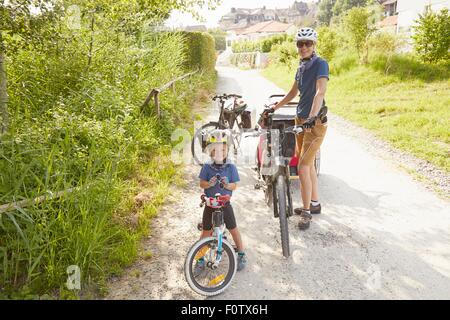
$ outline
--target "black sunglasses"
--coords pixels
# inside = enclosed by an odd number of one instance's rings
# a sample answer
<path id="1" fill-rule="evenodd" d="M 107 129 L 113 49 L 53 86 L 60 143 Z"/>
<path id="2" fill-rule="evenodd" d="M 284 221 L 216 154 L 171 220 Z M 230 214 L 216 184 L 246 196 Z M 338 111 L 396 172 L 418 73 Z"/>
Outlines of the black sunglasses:
<path id="1" fill-rule="evenodd" d="M 313 46 L 314 42 L 312 41 L 298 41 L 297 43 L 297 47 L 300 48 L 302 48 L 304 45 L 309 48 Z"/>

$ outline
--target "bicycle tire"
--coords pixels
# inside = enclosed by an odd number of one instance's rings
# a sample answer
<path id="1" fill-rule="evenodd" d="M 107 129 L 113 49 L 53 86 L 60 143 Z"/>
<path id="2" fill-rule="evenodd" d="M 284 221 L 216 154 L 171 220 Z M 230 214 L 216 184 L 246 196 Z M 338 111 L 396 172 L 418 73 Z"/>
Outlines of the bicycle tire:
<path id="1" fill-rule="evenodd" d="M 280 175 L 277 179 L 276 186 L 277 201 L 278 207 L 278 212 L 280 223 L 280 228 L 282 248 L 282 252 L 284 257 L 288 258 L 290 255 L 289 232 L 288 225 L 287 208 L 286 197 L 287 199 L 286 190 L 287 190 L 286 186 L 286 182 L 284 176 Z"/>
<path id="2" fill-rule="evenodd" d="M 191 152 L 194 162 L 203 167 L 203 163 L 200 159 L 199 155 L 196 155 L 195 150 L 195 146 L 197 140 L 197 144 L 202 142 L 198 140 L 198 136 L 199 136 L 201 131 L 211 126 L 211 130 L 218 129 L 223 129 L 218 122 L 210 122 L 197 129 L 195 132 L 191 142 Z"/>
<path id="3" fill-rule="evenodd" d="M 194 279 L 192 267 L 196 253 L 205 245 L 210 242 L 217 242 L 217 239 L 214 237 L 208 237 L 199 240 L 191 247 L 187 255 L 185 260 L 184 271 L 186 280 L 191 289 L 197 293 L 201 295 L 208 296 L 213 296 L 218 295 L 226 290 L 230 286 L 235 275 L 237 270 L 237 262 L 236 255 L 235 251 L 233 247 L 227 240 L 223 239 L 222 245 L 223 249 L 227 254 L 230 258 L 229 261 L 230 265 L 228 271 L 222 284 L 216 288 L 206 288 L 199 285 Z"/>

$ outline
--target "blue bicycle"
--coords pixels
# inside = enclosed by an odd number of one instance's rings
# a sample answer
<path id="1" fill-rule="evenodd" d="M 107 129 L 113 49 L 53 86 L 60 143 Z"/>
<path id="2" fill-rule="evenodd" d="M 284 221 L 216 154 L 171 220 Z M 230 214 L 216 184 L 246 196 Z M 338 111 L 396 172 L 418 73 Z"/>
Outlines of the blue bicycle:
<path id="1" fill-rule="evenodd" d="M 223 233 L 225 229 L 223 208 L 227 205 L 230 200 L 231 196 L 216 194 L 215 197 L 207 197 L 204 193 L 201 197 L 201 208 L 205 205 L 215 209 L 212 214 L 213 230 L 213 235 L 199 240 L 192 246 L 187 255 L 184 268 L 186 280 L 191 288 L 198 293 L 207 296 L 213 296 L 221 293 L 228 288 L 234 278 L 237 268 L 237 261 L 235 251 L 233 247 L 227 240 Z M 198 267 L 200 262 L 202 266 L 201 270 Z"/>

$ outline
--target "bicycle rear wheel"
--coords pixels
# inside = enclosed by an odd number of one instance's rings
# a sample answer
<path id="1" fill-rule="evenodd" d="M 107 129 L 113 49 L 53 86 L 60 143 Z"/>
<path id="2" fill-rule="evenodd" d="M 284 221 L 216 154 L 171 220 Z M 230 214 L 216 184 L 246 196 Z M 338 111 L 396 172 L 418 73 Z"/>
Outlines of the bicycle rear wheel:
<path id="1" fill-rule="evenodd" d="M 217 268 L 213 269 L 212 264 L 216 259 L 218 252 L 217 247 L 217 239 L 213 237 L 209 237 L 197 241 L 190 249 L 186 257 L 184 270 L 186 279 L 192 290 L 199 294 L 207 296 L 212 296 L 220 294 L 228 288 L 234 278 L 237 268 L 237 264 L 235 251 L 231 244 L 224 239 L 222 243 L 221 260 Z M 206 267 L 199 274 L 195 274 L 194 272 L 197 261 L 202 258 L 203 258 Z"/>
<path id="2" fill-rule="evenodd" d="M 195 131 L 194 136 L 191 142 L 191 152 L 193 157 L 194 163 L 195 163 L 201 166 L 209 159 L 209 155 L 203 154 L 203 145 L 202 141 L 207 132 L 210 132 L 217 129 L 222 129 L 218 122 L 209 122 L 200 128 Z"/>
<path id="3" fill-rule="evenodd" d="M 280 222 L 280 226 L 281 240 L 283 256 L 286 258 L 290 256 L 289 232 L 288 225 L 288 199 L 286 181 L 284 176 L 280 175 L 277 179 L 275 188 L 277 201 L 274 201 L 274 208 L 276 204 Z"/>

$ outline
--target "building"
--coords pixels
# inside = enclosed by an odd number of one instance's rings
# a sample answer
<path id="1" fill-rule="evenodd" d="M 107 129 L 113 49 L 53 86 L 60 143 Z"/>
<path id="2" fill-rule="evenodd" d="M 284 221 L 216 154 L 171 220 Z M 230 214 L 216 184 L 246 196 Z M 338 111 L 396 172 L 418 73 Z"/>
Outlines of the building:
<path id="1" fill-rule="evenodd" d="M 233 42 L 246 40 L 255 41 L 270 37 L 274 35 L 282 34 L 286 34 L 291 35 L 295 34 L 297 30 L 296 26 L 292 24 L 287 24 L 276 21 L 266 21 L 245 28 L 236 29 L 227 31 L 226 41 L 228 49 L 232 46 Z"/>
<path id="2" fill-rule="evenodd" d="M 295 1 L 291 7 L 284 9 L 268 9 L 265 7 L 253 9 L 241 8 L 232 8 L 230 12 L 222 17 L 218 25 L 225 31 L 236 30 L 240 30 L 262 22 L 271 21 L 276 21 L 289 24 L 300 24 L 302 20 L 305 16 L 310 15 L 313 10 L 315 11 L 315 6 L 312 4 L 308 5 L 308 3 L 300 1 Z"/>
<path id="3" fill-rule="evenodd" d="M 426 10 L 428 8 L 435 12 L 439 11 L 444 8 L 450 9 L 450 0 L 397 0 L 397 13 L 398 17 L 397 28 L 397 34 L 404 34 L 410 36 L 412 33 L 412 26 L 414 26 L 416 21 L 419 17 L 419 15 L 424 13 Z"/>
<path id="4" fill-rule="evenodd" d="M 413 27 L 420 14 L 423 14 L 426 10 L 428 8 L 435 12 L 445 8 L 450 9 L 450 0 L 382 0 L 379 2 L 383 5 L 385 18 L 378 25 L 380 29 L 394 32 L 394 33 L 410 37 L 413 31 Z"/>

